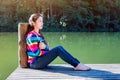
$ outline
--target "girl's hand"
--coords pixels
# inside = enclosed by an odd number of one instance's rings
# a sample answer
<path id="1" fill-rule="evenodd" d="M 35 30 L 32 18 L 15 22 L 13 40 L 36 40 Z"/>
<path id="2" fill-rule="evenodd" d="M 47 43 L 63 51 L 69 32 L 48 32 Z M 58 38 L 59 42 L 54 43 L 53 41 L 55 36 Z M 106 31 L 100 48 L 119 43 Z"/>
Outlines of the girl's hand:
<path id="1" fill-rule="evenodd" d="M 45 49 L 46 47 L 46 45 L 42 42 L 39 43 L 39 48 L 41 49 Z"/>

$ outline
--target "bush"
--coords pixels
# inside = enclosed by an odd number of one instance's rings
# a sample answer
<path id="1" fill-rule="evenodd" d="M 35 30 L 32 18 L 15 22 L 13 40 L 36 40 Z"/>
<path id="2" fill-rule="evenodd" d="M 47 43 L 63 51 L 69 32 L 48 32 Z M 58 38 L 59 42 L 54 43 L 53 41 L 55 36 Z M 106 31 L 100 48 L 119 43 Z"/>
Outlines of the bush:
<path id="1" fill-rule="evenodd" d="M 0 7 L 0 31 L 17 31 L 17 26 L 19 22 L 27 22 L 28 19 L 31 14 L 37 12 L 43 12 L 44 14 L 44 27 L 43 31 L 60 31 L 64 32 L 68 31 L 72 32 L 87 31 L 108 31 L 112 32 L 116 31 L 120 31 L 120 14 L 119 16 L 120 10 L 120 1 L 118 0 L 71 0 L 50 0 L 10 0 L 1 0 Z"/>

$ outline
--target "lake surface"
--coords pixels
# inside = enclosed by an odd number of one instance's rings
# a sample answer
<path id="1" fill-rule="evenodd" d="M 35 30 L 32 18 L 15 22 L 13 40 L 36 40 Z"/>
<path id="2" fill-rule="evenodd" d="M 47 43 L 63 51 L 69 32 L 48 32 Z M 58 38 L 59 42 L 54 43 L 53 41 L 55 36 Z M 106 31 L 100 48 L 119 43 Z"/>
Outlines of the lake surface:
<path id="1" fill-rule="evenodd" d="M 44 35 L 46 40 L 51 48 L 55 47 L 59 45 L 61 45 L 69 52 L 75 57 L 81 61 L 83 63 L 90 64 L 95 63 L 93 64 L 103 63 L 107 64 L 112 63 L 120 63 L 120 33 L 100 33 L 96 32 L 88 33 L 84 32 L 80 33 L 81 32 L 75 33 L 76 32 L 72 33 L 51 32 L 44 32 Z M 0 80 L 4 80 L 18 65 L 18 34 L 16 33 L 0 33 Z M 51 63 L 56 64 L 65 63 L 58 57 L 58 58 Z"/>

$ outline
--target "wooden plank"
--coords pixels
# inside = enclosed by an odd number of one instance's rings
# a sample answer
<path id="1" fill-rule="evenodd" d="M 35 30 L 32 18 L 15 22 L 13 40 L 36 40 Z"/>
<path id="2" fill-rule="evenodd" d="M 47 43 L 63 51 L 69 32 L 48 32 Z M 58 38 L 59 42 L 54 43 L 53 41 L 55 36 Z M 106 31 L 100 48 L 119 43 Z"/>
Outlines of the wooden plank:
<path id="1" fill-rule="evenodd" d="M 26 68 L 22 68 L 18 67 L 7 79 L 8 80 L 98 80 L 111 79 L 115 80 L 116 78 L 117 80 L 120 79 L 120 64 L 86 64 L 91 67 L 92 67 L 92 70 L 90 71 L 75 71 L 72 67 L 72 66 L 64 64 L 54 64 L 50 65 L 46 68 L 41 70 L 37 70 Z"/>

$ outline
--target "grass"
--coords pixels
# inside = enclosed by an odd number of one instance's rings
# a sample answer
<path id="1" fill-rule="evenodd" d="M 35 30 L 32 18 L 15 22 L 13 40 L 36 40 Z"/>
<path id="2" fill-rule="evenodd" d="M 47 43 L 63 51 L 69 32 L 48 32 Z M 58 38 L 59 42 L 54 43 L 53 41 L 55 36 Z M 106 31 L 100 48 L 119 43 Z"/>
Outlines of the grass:
<path id="1" fill-rule="evenodd" d="M 71 54 L 82 62 L 87 64 L 88 63 L 92 64 L 92 63 L 96 64 L 97 63 L 106 63 L 104 64 L 113 63 L 120 63 L 120 58 L 119 60 L 120 53 L 119 55 L 120 49 L 120 44 L 119 46 L 120 40 L 120 33 L 84 33 L 86 32 L 80 33 L 69 33 L 51 32 L 45 32 L 44 35 L 51 48 L 52 48 L 58 45 L 62 45 L 67 51 L 71 53 Z M 18 66 L 18 38 L 17 33 L 0 33 L 0 68 L 0 80 L 5 80 L 10 73 Z M 58 58 L 51 63 L 55 64 L 58 63 L 58 64 L 62 63 L 66 63 L 59 58 Z"/>

